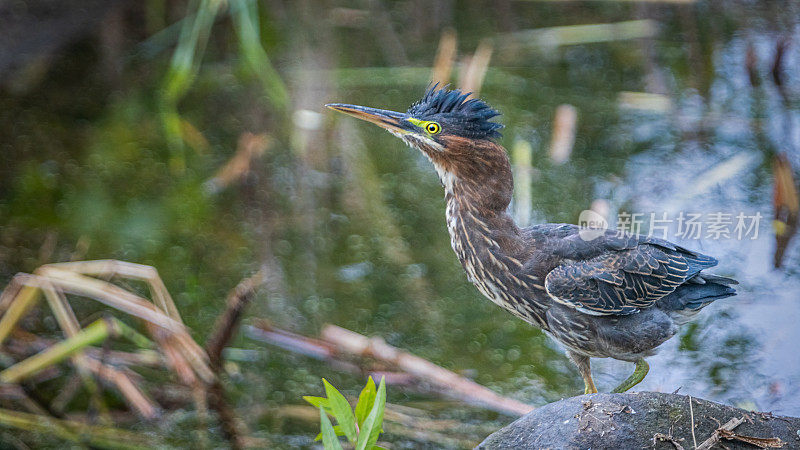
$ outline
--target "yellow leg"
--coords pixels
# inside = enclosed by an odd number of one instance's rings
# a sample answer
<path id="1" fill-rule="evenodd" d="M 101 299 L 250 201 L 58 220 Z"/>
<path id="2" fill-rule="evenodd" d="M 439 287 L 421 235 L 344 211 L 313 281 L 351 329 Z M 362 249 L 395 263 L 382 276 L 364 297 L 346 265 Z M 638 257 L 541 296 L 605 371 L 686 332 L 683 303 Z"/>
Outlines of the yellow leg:
<path id="1" fill-rule="evenodd" d="M 590 394 L 598 392 L 594 384 L 593 379 L 591 374 L 590 361 L 589 357 L 568 351 L 567 355 L 572 362 L 576 365 L 583 378 L 585 385 L 585 389 L 584 394 Z"/>
<path id="2" fill-rule="evenodd" d="M 632 375 L 630 376 L 624 381 L 616 388 L 611 393 L 622 393 L 627 391 L 643 380 L 647 374 L 649 370 L 649 366 L 644 359 L 640 359 L 635 362 L 635 369 Z"/>
<path id="3" fill-rule="evenodd" d="M 596 393 L 598 392 L 594 384 L 591 374 L 590 370 L 589 372 L 588 372 L 584 375 L 582 374 L 584 378 L 585 385 L 585 389 L 584 394 L 591 394 Z"/>

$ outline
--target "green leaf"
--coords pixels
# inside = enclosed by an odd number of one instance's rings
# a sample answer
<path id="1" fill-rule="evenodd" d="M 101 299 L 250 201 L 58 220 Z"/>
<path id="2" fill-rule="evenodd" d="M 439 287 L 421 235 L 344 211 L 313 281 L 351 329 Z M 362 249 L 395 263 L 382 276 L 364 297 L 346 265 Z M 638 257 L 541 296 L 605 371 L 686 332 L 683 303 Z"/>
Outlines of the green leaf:
<path id="1" fill-rule="evenodd" d="M 333 415 L 328 399 L 324 397 L 310 396 L 303 396 L 303 399 L 312 405 L 317 408 L 321 407 L 329 414 Z"/>
<path id="2" fill-rule="evenodd" d="M 385 406 L 386 394 L 385 377 L 382 377 L 377 392 L 375 401 L 370 411 L 361 428 L 356 446 L 356 450 L 371 450 L 377 441 L 381 431 Z"/>
<path id="3" fill-rule="evenodd" d="M 339 391 L 323 378 L 323 382 L 327 396 L 328 403 L 330 407 L 332 415 L 334 416 L 344 432 L 348 440 L 352 442 L 356 442 L 356 433 L 355 418 L 352 409 L 344 396 Z"/>
<path id="4" fill-rule="evenodd" d="M 310 396 L 303 396 L 302 398 L 306 401 L 312 405 L 316 407 L 322 407 L 326 409 L 330 408 L 329 404 L 328 399 L 324 397 Z"/>
<path id="5" fill-rule="evenodd" d="M 360 430 L 370 410 L 372 409 L 376 395 L 376 388 L 373 378 L 369 377 L 366 385 L 360 393 L 355 410 L 355 416 Z"/>
<path id="6" fill-rule="evenodd" d="M 333 427 L 323 408 L 319 408 L 320 413 L 321 429 L 322 440 L 325 450 L 342 450 L 342 446 L 337 437 Z"/>
<path id="7" fill-rule="evenodd" d="M 336 435 L 337 436 L 344 436 L 344 433 L 339 425 L 334 425 L 333 428 Z M 322 439 L 322 433 L 320 433 L 315 437 L 314 441 L 318 441 Z"/>

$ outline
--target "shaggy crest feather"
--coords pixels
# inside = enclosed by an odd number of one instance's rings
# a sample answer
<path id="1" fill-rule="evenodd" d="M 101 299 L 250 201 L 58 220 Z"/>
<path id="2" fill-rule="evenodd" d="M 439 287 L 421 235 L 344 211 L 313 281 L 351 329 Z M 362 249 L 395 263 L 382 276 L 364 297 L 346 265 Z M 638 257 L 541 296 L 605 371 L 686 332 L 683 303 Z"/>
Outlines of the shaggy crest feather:
<path id="1" fill-rule="evenodd" d="M 501 114 L 484 102 L 477 98 L 468 99 L 469 92 L 465 93 L 457 89 L 449 91 L 448 86 L 438 89 L 438 83 L 428 89 L 422 99 L 414 104 L 408 109 L 407 114 L 422 120 L 441 120 L 455 128 L 454 133 L 465 137 L 483 139 L 494 139 L 502 137 L 498 130 L 503 128 L 502 124 L 488 121 Z"/>

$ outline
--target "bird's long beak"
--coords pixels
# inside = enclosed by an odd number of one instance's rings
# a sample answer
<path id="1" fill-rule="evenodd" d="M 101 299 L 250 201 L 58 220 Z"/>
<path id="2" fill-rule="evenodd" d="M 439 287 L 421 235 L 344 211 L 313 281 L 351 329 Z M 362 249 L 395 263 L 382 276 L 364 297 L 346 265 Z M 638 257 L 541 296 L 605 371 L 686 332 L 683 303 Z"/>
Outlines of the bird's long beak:
<path id="1" fill-rule="evenodd" d="M 408 133 L 408 130 L 402 125 L 406 115 L 402 113 L 392 111 L 347 104 L 335 104 L 326 104 L 327 107 L 352 116 L 375 124 L 390 131 L 403 134 Z"/>

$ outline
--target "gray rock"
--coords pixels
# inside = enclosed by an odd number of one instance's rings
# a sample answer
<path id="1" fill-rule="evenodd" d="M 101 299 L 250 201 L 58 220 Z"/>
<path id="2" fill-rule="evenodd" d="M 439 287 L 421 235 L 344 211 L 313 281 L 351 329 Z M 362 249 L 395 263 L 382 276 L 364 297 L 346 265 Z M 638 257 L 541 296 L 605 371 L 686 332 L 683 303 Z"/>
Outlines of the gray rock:
<path id="1" fill-rule="evenodd" d="M 774 416 L 768 413 L 753 412 L 692 397 L 692 412 L 689 406 L 689 396 L 650 392 L 619 394 L 591 394 L 566 399 L 546 405 L 533 411 L 489 436 L 479 445 L 479 449 L 670 449 L 679 448 L 667 440 L 653 439 L 660 434 L 664 439 L 668 436 L 685 449 L 694 449 L 691 427 L 693 412 L 695 440 L 699 446 L 720 427 L 731 419 L 744 417 L 744 421 L 731 432 L 737 435 L 761 438 L 780 438 L 785 449 L 800 449 L 800 418 Z M 728 448 L 754 449 L 759 447 L 737 440 L 722 440 L 722 444 Z M 724 448 L 718 444 L 712 448 Z"/>

